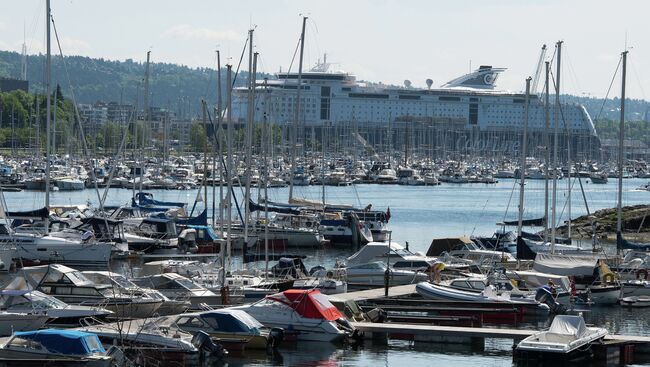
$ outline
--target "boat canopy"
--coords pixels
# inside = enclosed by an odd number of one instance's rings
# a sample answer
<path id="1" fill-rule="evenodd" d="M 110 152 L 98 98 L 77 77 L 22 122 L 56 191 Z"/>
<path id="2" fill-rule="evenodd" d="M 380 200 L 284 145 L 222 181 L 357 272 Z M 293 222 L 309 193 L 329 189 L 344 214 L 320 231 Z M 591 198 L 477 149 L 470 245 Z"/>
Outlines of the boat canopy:
<path id="1" fill-rule="evenodd" d="M 549 332 L 554 334 L 571 336 L 580 337 L 584 335 L 587 331 L 587 329 L 584 320 L 581 316 L 571 315 L 556 315 L 550 327 Z"/>
<path id="2" fill-rule="evenodd" d="M 88 355 L 94 353 L 105 353 L 105 350 L 96 334 L 74 330 L 48 329 L 43 330 L 22 332 L 16 332 L 14 335 L 19 338 L 36 341 L 51 352 L 69 355 Z"/>
<path id="3" fill-rule="evenodd" d="M 319 319 L 324 319 L 330 321 L 336 320 L 343 317 L 336 307 L 330 302 L 326 295 L 322 294 L 318 289 L 307 290 L 291 289 L 286 291 L 272 295 L 266 297 L 269 299 L 284 304 L 294 309 L 297 313 L 306 318 Z"/>
<path id="4" fill-rule="evenodd" d="M 175 221 L 177 225 L 186 226 L 194 225 L 195 226 L 207 226 L 207 209 L 204 209 L 198 216 L 194 217 L 177 218 Z"/>
<path id="5" fill-rule="evenodd" d="M 466 237 L 458 237 L 456 238 L 443 238 L 433 239 L 428 250 L 426 254 L 428 256 L 440 256 L 444 252 L 448 252 L 457 249 L 461 248 L 464 246 L 473 244 L 470 238 Z"/>
<path id="6" fill-rule="evenodd" d="M 255 332 L 259 333 L 259 329 L 263 327 L 261 323 L 244 311 L 240 310 L 215 310 L 201 313 L 200 316 L 206 323 L 212 326 L 217 330 L 223 332 Z"/>
<path id="7" fill-rule="evenodd" d="M 598 258 L 589 256 L 563 255 L 544 253 L 537 253 L 533 266 L 533 270 L 543 273 L 570 276 L 593 276 L 594 270 L 598 265 Z"/>
<path id="8" fill-rule="evenodd" d="M 170 202 L 155 200 L 153 198 L 153 194 L 144 192 L 136 193 L 135 199 L 140 206 L 151 206 L 174 207 L 184 207 L 186 203 L 180 202 Z"/>

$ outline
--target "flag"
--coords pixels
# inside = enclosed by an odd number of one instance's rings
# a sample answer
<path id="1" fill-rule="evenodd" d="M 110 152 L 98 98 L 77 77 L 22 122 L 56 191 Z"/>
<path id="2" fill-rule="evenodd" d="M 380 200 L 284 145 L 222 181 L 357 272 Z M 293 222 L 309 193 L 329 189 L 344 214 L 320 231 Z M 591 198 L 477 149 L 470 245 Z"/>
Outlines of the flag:
<path id="1" fill-rule="evenodd" d="M 390 207 L 388 207 L 386 213 L 385 212 L 386 221 L 388 222 L 390 219 L 391 218 Z"/>

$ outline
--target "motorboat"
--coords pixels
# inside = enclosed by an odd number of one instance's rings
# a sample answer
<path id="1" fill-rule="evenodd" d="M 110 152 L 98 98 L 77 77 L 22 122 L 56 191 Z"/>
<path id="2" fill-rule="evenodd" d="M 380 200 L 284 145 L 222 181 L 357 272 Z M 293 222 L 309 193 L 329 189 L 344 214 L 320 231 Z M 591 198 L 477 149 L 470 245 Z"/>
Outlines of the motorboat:
<path id="1" fill-rule="evenodd" d="M 200 285 L 183 276 L 176 273 L 162 273 L 164 274 L 151 275 L 132 279 L 133 282 L 139 286 L 157 290 L 167 297 L 173 300 L 189 300 L 192 308 L 199 308 L 202 304 L 213 305 L 218 305 L 222 303 L 220 296 Z"/>
<path id="2" fill-rule="evenodd" d="M 281 328 L 285 330 L 285 338 L 294 338 L 299 341 L 319 341 L 332 342 L 342 340 L 355 334 L 355 329 L 336 308 L 329 301 L 326 295 L 317 290 L 299 290 L 291 289 L 283 292 L 270 295 L 252 304 L 233 307 L 228 309 L 245 311 L 267 327 L 272 328 Z"/>
<path id="3" fill-rule="evenodd" d="M 123 275 L 114 272 L 106 271 L 82 271 L 83 274 L 97 284 L 108 285 L 119 289 L 121 293 L 137 295 L 138 297 L 143 295 L 159 302 L 151 303 L 151 307 L 141 307 L 138 311 L 132 308 L 123 310 L 133 315 L 130 317 L 137 318 L 149 317 L 155 314 L 161 315 L 176 314 L 182 313 L 190 307 L 189 301 L 183 300 L 173 300 L 167 297 L 157 290 L 138 286 Z M 126 317 L 127 315 L 120 317 Z"/>
<path id="4" fill-rule="evenodd" d="M 493 286 L 488 286 L 480 293 L 456 289 L 448 286 L 426 282 L 421 282 L 416 285 L 416 292 L 424 298 L 428 299 L 461 302 L 490 303 L 496 303 L 525 306 L 526 312 L 532 311 L 536 314 L 548 314 L 550 310 L 549 306 L 545 304 L 541 304 L 532 297 L 520 297 L 515 299 L 511 298 L 508 292 L 497 293 Z"/>
<path id="5" fill-rule="evenodd" d="M 392 241 L 390 242 L 370 242 L 361 248 L 355 253 L 348 257 L 345 262 L 348 266 L 353 265 L 365 264 L 371 262 L 380 261 L 384 262 L 388 261 L 389 265 L 393 266 L 396 262 L 408 260 L 413 261 L 417 260 L 432 261 L 437 259 L 433 257 L 429 257 L 414 253 L 406 249 L 397 242 Z"/>
<path id="6" fill-rule="evenodd" d="M 481 293 L 488 287 L 493 286 L 497 294 L 507 292 L 511 300 L 517 300 L 529 297 L 534 294 L 532 290 L 520 290 L 510 279 L 505 277 L 485 276 L 472 276 L 465 278 L 458 278 L 443 282 L 442 284 L 455 289 L 476 293 Z M 571 297 L 569 292 L 559 289 L 559 292 L 557 289 L 554 299 L 558 302 L 568 306 Z"/>
<path id="7" fill-rule="evenodd" d="M 110 311 L 99 307 L 75 305 L 70 305 L 63 302 L 54 297 L 35 290 L 5 290 L 0 290 L 0 310 L 9 312 L 43 314 L 55 320 L 50 322 L 50 324 L 65 325 L 78 324 L 80 320 L 87 318 L 104 319 L 114 313 Z"/>
<path id="8" fill-rule="evenodd" d="M 74 330 L 46 329 L 35 331 L 15 332 L 6 342 L 0 346 L 0 365 L 7 366 L 46 365 L 68 365 L 97 367 L 112 366 L 113 362 L 112 350 L 107 353 L 97 335 L 92 333 Z"/>
<path id="9" fill-rule="evenodd" d="M 637 308 L 644 307 L 650 307 L 650 297 L 646 296 L 632 296 L 628 297 L 620 298 L 620 302 L 621 306 L 628 307 L 633 307 Z"/>
<path id="10" fill-rule="evenodd" d="M 120 343 L 126 355 L 130 355 L 142 357 L 152 360 L 163 361 L 167 364 L 177 363 L 181 365 L 196 365 L 202 353 L 204 357 L 215 357 L 220 358 L 228 354 L 220 345 L 214 343 L 206 333 L 200 332 L 194 335 L 184 332 L 174 325 L 158 325 L 157 318 L 153 319 L 137 319 L 126 322 L 121 322 L 83 326 L 77 329 L 83 331 L 92 333 L 97 335 L 105 346 Z"/>
<path id="11" fill-rule="evenodd" d="M 412 284 L 428 280 L 428 275 L 421 272 L 406 270 L 397 270 L 386 266 L 385 262 L 377 261 L 368 263 L 348 266 L 341 268 L 335 268 L 329 270 L 334 278 L 345 279 L 349 287 L 360 288 L 379 287 L 384 286 L 385 282 L 386 271 L 389 270 L 389 284 L 392 286 Z M 318 277 L 326 277 L 328 271 L 324 270 L 320 270 L 312 275 Z"/>
<path id="12" fill-rule="evenodd" d="M 91 306 L 104 308 L 114 312 L 114 317 L 144 317 L 151 316 L 163 301 L 154 298 L 145 293 L 122 292 L 119 287 L 108 284 L 97 284 L 79 271 L 60 264 L 25 267 L 5 289 L 35 289 L 52 296 L 68 304 Z"/>
<path id="13" fill-rule="evenodd" d="M 604 338 L 609 333 L 606 329 L 586 326 L 583 318 L 579 315 L 556 315 L 548 331 L 542 331 L 528 337 L 521 341 L 515 348 L 515 359 L 519 358 L 528 360 L 535 359 L 540 360 L 555 359 L 565 361 L 591 357 L 591 346 Z"/>
<path id="14" fill-rule="evenodd" d="M 10 335 L 15 331 L 24 331 L 40 329 L 50 320 L 50 317 L 45 314 L 39 313 L 29 313 L 0 311 L 0 336 L 6 336 Z"/>
<path id="15" fill-rule="evenodd" d="M 160 325 L 174 325 L 183 331 L 193 334 L 204 330 L 211 338 L 215 339 L 229 351 L 236 350 L 261 349 L 278 346 L 282 342 L 283 334 L 282 329 L 271 329 L 267 328 L 249 314 L 240 310 L 220 309 L 162 317 L 155 321 Z"/>

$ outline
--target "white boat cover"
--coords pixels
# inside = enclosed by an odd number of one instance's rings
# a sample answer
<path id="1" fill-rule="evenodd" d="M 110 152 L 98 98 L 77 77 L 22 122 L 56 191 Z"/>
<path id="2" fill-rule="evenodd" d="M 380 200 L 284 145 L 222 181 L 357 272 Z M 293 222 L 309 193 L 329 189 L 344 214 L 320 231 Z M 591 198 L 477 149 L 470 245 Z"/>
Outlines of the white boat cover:
<path id="1" fill-rule="evenodd" d="M 533 267 L 534 270 L 539 272 L 558 275 L 571 276 L 592 276 L 597 265 L 598 259 L 590 256 L 562 255 L 543 253 L 537 253 Z"/>
<path id="2" fill-rule="evenodd" d="M 576 337 L 576 339 L 582 337 L 587 331 L 587 329 L 584 320 L 581 316 L 571 315 L 557 315 L 554 319 L 549 330 L 549 334 L 550 333 L 561 335 L 572 336 Z"/>

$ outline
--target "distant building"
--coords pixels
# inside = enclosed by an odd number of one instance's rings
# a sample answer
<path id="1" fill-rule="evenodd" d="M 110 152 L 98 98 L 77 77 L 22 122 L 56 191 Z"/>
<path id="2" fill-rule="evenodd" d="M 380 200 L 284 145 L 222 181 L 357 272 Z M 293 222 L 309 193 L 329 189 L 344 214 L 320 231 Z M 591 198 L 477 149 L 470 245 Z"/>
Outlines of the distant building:
<path id="1" fill-rule="evenodd" d="M 94 133 L 105 124 L 108 120 L 108 108 L 104 103 L 98 102 L 94 104 L 79 104 L 78 107 L 83 126 L 86 133 Z"/>
<path id="2" fill-rule="evenodd" d="M 107 117 L 108 121 L 116 122 L 121 125 L 125 124 L 130 121 L 133 110 L 133 105 L 125 104 L 120 104 L 116 102 L 110 102 L 106 105 L 107 109 Z"/>
<path id="3" fill-rule="evenodd" d="M 0 92 L 9 92 L 17 90 L 21 90 L 27 92 L 28 92 L 29 83 L 25 80 L 14 79 L 8 78 L 0 78 Z"/>

